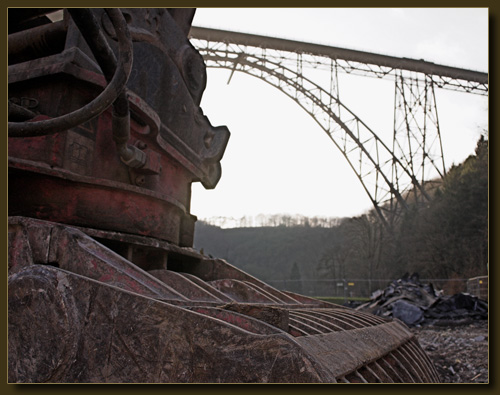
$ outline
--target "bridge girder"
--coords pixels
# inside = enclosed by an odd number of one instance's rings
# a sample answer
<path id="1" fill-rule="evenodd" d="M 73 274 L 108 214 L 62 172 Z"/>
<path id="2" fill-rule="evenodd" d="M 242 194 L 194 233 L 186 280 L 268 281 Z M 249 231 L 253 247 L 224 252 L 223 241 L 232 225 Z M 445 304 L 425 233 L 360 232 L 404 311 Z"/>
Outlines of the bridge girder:
<path id="1" fill-rule="evenodd" d="M 201 29 L 201 39 L 199 28 L 195 28 L 194 36 L 191 40 L 205 60 L 207 67 L 231 69 L 231 77 L 236 70 L 258 78 L 278 89 L 292 99 L 314 119 L 345 157 L 368 195 L 381 221 L 390 229 L 400 211 L 408 208 L 407 201 L 410 189 L 420 201 L 430 199 L 424 188 L 424 167 L 434 167 L 441 177 L 444 173 L 444 162 L 434 92 L 436 81 L 444 88 L 482 94 L 487 93 L 487 74 L 485 79 L 483 73 L 472 72 L 468 74 L 462 71 L 424 62 L 424 66 L 431 66 L 439 73 L 422 75 L 414 72 L 411 77 L 403 76 L 402 70 L 393 68 L 395 58 L 385 57 L 382 64 L 360 63 L 360 53 L 356 50 L 356 57 L 344 56 L 348 59 L 326 58 L 311 44 L 316 52 L 310 50 L 305 42 L 297 47 L 295 53 L 289 52 L 290 41 L 270 38 L 261 41 L 251 35 L 237 33 L 235 38 L 224 32 L 213 36 L 213 29 Z M 391 150 L 365 123 L 340 101 L 338 92 L 337 73 L 339 69 L 344 72 L 394 79 L 396 88 L 394 138 Z M 303 64 L 316 68 L 330 68 L 331 77 L 330 92 L 304 76 Z M 398 106 L 399 112 L 405 113 L 404 128 L 397 125 Z M 408 59 L 402 59 L 407 66 L 422 68 L 422 60 L 414 64 Z M 422 126 L 414 112 L 423 109 Z M 433 124 L 432 136 L 427 134 L 428 124 Z M 437 156 L 429 151 L 437 146 Z M 470 77 L 471 81 L 455 80 Z M 417 157 L 419 162 L 415 167 L 413 162 Z M 374 54 L 368 54 L 371 60 Z"/>
<path id="2" fill-rule="evenodd" d="M 403 70 L 415 73 L 430 79 L 439 88 L 459 91 L 481 95 L 488 95 L 488 73 L 437 64 L 421 59 L 412 59 L 329 46 L 243 33 L 192 26 L 190 33 L 192 39 L 225 45 L 233 45 L 248 49 L 253 48 L 267 49 L 275 52 L 280 60 L 286 62 L 295 62 L 297 54 L 304 55 L 302 61 L 310 67 L 319 68 L 323 67 L 330 68 L 329 62 L 324 60 L 334 60 L 339 68 L 345 73 L 376 77 L 377 78 L 396 78 L 395 70 Z M 273 56 L 271 52 L 265 56 Z"/>

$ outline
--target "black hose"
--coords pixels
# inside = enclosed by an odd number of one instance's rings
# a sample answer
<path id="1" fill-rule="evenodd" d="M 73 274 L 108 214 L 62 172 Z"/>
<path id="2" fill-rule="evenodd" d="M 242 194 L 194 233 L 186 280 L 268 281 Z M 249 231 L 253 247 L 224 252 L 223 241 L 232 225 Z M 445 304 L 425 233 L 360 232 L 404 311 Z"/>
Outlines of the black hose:
<path id="1" fill-rule="evenodd" d="M 124 90 L 131 71 L 133 54 L 131 38 L 126 21 L 119 9 L 105 9 L 114 27 L 118 41 L 119 52 L 118 61 L 113 75 L 109 83 L 101 94 L 88 104 L 79 109 L 67 114 L 52 119 L 34 122 L 8 122 L 8 133 L 9 137 L 29 137 L 45 135 L 61 132 L 86 122 L 97 116 L 103 112 L 113 104 Z M 108 66 L 104 66 L 103 72 L 109 75 L 110 69 Z M 121 104 L 117 103 L 119 109 L 124 102 L 120 99 Z M 126 95 L 121 98 L 126 100 Z M 128 103 L 125 111 L 128 111 Z"/>
<path id="2" fill-rule="evenodd" d="M 106 39 L 93 12 L 88 9 L 70 9 L 68 11 L 90 48 L 106 79 L 109 83 L 115 73 L 117 66 L 117 62 L 115 56 Z M 139 167 L 145 162 L 144 152 L 139 152 L 137 148 L 133 146 L 128 146 L 128 142 L 130 137 L 130 116 L 129 103 L 125 88 L 113 103 L 112 120 L 113 139 L 115 142 L 118 153 L 123 162 L 132 167 Z M 111 18 L 110 10 L 106 10 L 108 14 Z M 120 12 L 115 9 L 111 12 Z"/>

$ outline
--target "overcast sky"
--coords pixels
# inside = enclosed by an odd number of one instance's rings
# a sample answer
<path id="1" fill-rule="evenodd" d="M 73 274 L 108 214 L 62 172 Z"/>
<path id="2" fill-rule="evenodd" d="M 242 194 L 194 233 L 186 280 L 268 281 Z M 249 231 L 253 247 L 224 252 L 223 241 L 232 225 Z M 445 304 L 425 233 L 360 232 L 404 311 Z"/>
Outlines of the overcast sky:
<path id="1" fill-rule="evenodd" d="M 228 85 L 230 71 L 222 69 L 208 69 L 208 83 L 201 106 L 213 125 L 228 125 L 231 135 L 222 164 L 222 177 L 216 189 L 208 192 L 199 184 L 193 184 L 191 212 L 200 219 L 219 216 L 236 217 L 283 213 L 339 217 L 359 215 L 372 208 L 368 196 L 343 156 L 316 123 L 298 105 L 275 88 L 256 78 L 236 72 Z M 430 61 L 440 64 L 488 72 L 488 10 L 484 8 L 429 9 L 349 8 L 285 8 L 281 9 L 261 8 L 198 8 L 192 25 L 244 32 Z M 438 90 L 436 96 L 446 167 L 459 163 L 472 153 L 482 130 L 487 128 L 487 98 L 482 96 Z M 390 146 L 392 145 L 394 82 L 387 80 L 339 75 L 340 99 Z"/>

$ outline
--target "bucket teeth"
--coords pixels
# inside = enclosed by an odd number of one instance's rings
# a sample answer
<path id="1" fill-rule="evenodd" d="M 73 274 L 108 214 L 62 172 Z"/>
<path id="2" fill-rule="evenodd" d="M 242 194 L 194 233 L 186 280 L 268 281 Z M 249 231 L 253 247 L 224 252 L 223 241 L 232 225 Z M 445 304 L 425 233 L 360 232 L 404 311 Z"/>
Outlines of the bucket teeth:
<path id="1" fill-rule="evenodd" d="M 90 237 L 84 229 L 21 217 L 10 217 L 9 225 L 9 380 L 13 382 L 42 381 L 70 382 L 302 382 L 399 383 L 439 382 L 436 371 L 410 330 L 400 322 L 275 289 L 225 262 L 191 254 L 184 265 L 177 262 L 176 270 L 156 269 L 147 272 Z M 171 258 L 180 251 L 166 243 L 162 247 Z M 105 355 L 96 356 L 92 350 L 101 350 Z M 49 322 L 43 317 L 51 314 L 55 317 Z"/>

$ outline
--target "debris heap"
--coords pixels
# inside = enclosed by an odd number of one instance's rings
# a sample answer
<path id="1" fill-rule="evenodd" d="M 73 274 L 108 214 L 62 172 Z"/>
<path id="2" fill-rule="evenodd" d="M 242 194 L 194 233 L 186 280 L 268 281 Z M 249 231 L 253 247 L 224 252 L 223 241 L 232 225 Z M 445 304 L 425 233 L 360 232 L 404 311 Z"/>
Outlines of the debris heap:
<path id="1" fill-rule="evenodd" d="M 358 306 L 356 310 L 367 311 L 379 316 L 397 318 L 409 326 L 426 325 L 456 325 L 468 323 L 480 319 L 488 319 L 488 305 L 485 301 L 466 293 L 460 293 L 449 296 L 443 295 L 442 291 L 436 290 L 431 283 L 421 284 L 418 274 L 405 274 L 402 278 L 393 281 L 383 290 L 378 290 L 372 293 L 370 301 Z"/>

